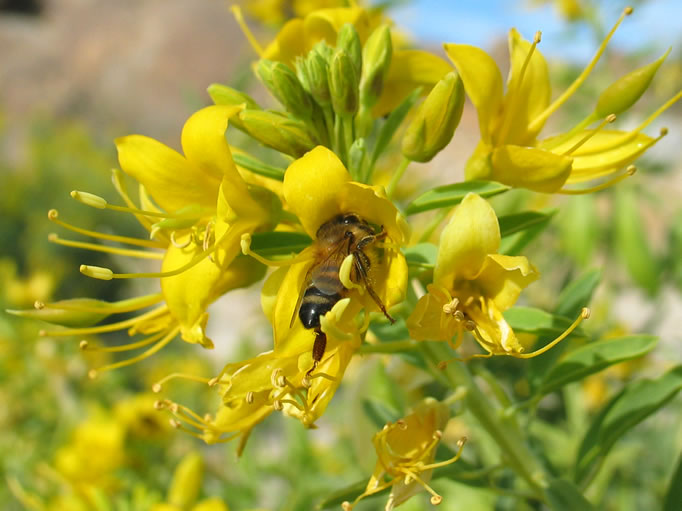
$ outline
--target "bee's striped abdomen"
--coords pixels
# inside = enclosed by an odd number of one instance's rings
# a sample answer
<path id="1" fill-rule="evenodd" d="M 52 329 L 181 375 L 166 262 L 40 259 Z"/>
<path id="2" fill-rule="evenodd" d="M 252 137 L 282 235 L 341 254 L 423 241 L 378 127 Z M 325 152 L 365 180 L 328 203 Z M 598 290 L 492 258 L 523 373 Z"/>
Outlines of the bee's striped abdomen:
<path id="1" fill-rule="evenodd" d="M 342 297 L 340 293 L 326 294 L 315 286 L 311 286 L 306 289 L 299 311 L 299 317 L 305 329 L 319 328 L 320 324 L 320 317 L 330 311 L 333 307 Z"/>

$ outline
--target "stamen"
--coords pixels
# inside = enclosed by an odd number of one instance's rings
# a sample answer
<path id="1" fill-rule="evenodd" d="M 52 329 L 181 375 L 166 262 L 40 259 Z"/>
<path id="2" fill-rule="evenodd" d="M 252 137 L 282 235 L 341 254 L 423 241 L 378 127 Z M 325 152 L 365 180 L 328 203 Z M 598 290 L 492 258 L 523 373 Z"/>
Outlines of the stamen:
<path id="1" fill-rule="evenodd" d="M 133 257 L 145 259 L 152 259 L 161 260 L 165 257 L 162 253 L 113 247 L 84 242 L 62 239 L 55 233 L 50 233 L 48 236 L 48 241 L 59 245 L 88 250 L 107 253 L 129 257 Z"/>
<path id="2" fill-rule="evenodd" d="M 187 220 L 197 218 L 198 211 L 193 215 L 143 210 L 133 207 L 127 207 L 108 204 L 108 202 L 103 198 L 90 193 L 75 190 L 70 192 L 70 196 L 74 199 L 86 205 L 100 209 L 108 209 L 113 211 L 122 212 L 148 217 L 155 217 L 167 219 L 178 219 Z"/>
<path id="3" fill-rule="evenodd" d="M 209 380 L 210 379 L 198 376 L 184 373 L 177 373 L 171 373 L 152 385 L 152 391 L 155 393 L 159 393 L 162 389 L 163 384 L 173 379 L 182 379 L 201 383 L 208 384 Z"/>
<path id="4" fill-rule="evenodd" d="M 160 332 L 160 333 L 143 340 L 119 346 L 107 347 L 95 346 L 91 346 L 87 340 L 82 340 L 79 345 L 79 348 L 83 351 L 112 352 L 121 352 L 133 350 L 154 343 L 163 336 L 164 332 Z"/>
<path id="5" fill-rule="evenodd" d="M 590 308 L 584 307 L 578 317 L 567 330 L 554 340 L 543 347 L 533 352 L 526 354 L 519 354 L 509 353 L 508 355 L 518 358 L 532 358 L 541 354 L 547 351 L 564 339 L 574 331 L 584 319 L 588 319 L 590 315 Z"/>
<path id="6" fill-rule="evenodd" d="M 430 470 L 438 468 L 449 465 L 457 461 L 461 456 L 464 446 L 467 441 L 467 437 L 462 437 L 457 443 L 458 447 L 458 451 L 455 456 L 447 460 L 440 462 L 430 464 L 426 465 L 420 466 L 420 471 Z"/>
<path id="7" fill-rule="evenodd" d="M 586 79 L 596 65 L 606 48 L 611 38 L 626 16 L 630 15 L 633 11 L 632 7 L 626 7 L 618 20 L 602 42 L 596 53 L 588 65 L 583 71 L 566 90 L 537 117 L 530 122 L 528 127 L 529 131 L 537 131 L 544 122 L 570 98 Z"/>
<path id="8" fill-rule="evenodd" d="M 158 248 L 165 249 L 168 245 L 156 241 L 102 233 L 88 230 L 69 224 L 58 219 L 58 212 L 55 208 L 48 211 L 48 219 L 54 223 L 64 228 L 74 232 L 98 239 L 102 239 L 110 241 L 151 248 Z"/>
<path id="9" fill-rule="evenodd" d="M 192 242 L 192 238 L 193 237 L 189 236 L 186 242 L 181 244 L 182 243 L 177 242 L 175 238 L 176 234 L 176 231 L 172 231 L 170 235 L 170 240 L 172 245 L 177 248 L 181 249 L 185 248 L 191 244 Z"/>
<path id="10" fill-rule="evenodd" d="M 577 190 L 563 189 L 558 190 L 556 193 L 566 195 L 580 195 L 592 193 L 606 189 L 611 187 L 629 177 L 635 174 L 637 169 L 634 165 L 627 166 L 626 172 L 614 178 L 599 185 L 590 188 Z"/>
<path id="11" fill-rule="evenodd" d="M 117 302 L 100 302 L 105 305 L 100 307 L 94 306 L 88 306 L 80 304 L 72 304 L 67 302 L 47 303 L 36 301 L 33 306 L 39 310 L 46 308 L 58 310 L 70 310 L 82 312 L 115 314 L 129 312 L 139 310 L 157 304 L 163 300 L 163 294 L 157 293 L 119 301 Z"/>
<path id="12" fill-rule="evenodd" d="M 164 304 L 159 307 L 143 314 L 127 320 L 122 321 L 100 326 L 84 328 L 68 328 L 61 330 L 49 331 L 41 330 L 38 335 L 45 336 L 49 336 L 53 337 L 58 336 L 87 335 L 122 330 L 133 326 L 137 323 L 160 315 L 168 310 L 168 306 Z"/>
<path id="13" fill-rule="evenodd" d="M 244 20 L 240 6 L 234 5 L 231 8 L 232 13 L 236 21 L 250 44 L 259 57 L 263 57 L 264 50 L 255 37 Z"/>
<path id="14" fill-rule="evenodd" d="M 254 400 L 254 392 L 252 391 L 250 391 L 246 393 L 245 400 L 248 405 L 249 404 L 253 404 Z"/>
<path id="15" fill-rule="evenodd" d="M 112 171 L 112 182 L 116 190 L 127 205 L 132 208 L 135 208 L 135 203 L 130 199 L 125 185 L 123 173 L 118 169 L 114 168 Z M 151 232 L 152 228 L 152 222 L 147 218 L 141 215 L 134 215 L 138 221 L 147 231 Z M 165 236 L 159 236 L 160 238 L 167 239 Z"/>
<path id="16" fill-rule="evenodd" d="M 179 325 L 170 331 L 164 338 L 159 341 L 155 345 L 138 356 L 118 362 L 99 367 L 99 368 L 89 371 L 88 375 L 91 379 L 95 379 L 99 373 L 131 365 L 145 359 L 159 351 L 173 340 L 180 330 Z"/>
<path id="17" fill-rule="evenodd" d="M 562 154 L 566 156 L 570 155 L 579 148 L 583 145 L 597 133 L 607 124 L 613 123 L 616 119 L 616 114 L 610 114 L 594 129 L 589 131 L 584 137 L 573 146 Z"/>
<path id="18" fill-rule="evenodd" d="M 280 260 L 274 260 L 265 258 L 254 252 L 250 249 L 252 240 L 251 234 L 245 232 L 241 237 L 241 246 L 242 254 L 250 256 L 265 265 L 278 267 L 287 266 L 301 262 L 311 260 L 313 257 L 312 253 L 304 251 L 295 256 Z"/>
<path id="19" fill-rule="evenodd" d="M 415 473 L 405 468 L 400 467 L 399 471 L 403 473 L 408 477 L 408 476 L 413 479 L 425 489 L 432 496 L 430 500 L 433 505 L 439 505 L 442 501 L 442 497 L 437 493 L 424 481 Z"/>

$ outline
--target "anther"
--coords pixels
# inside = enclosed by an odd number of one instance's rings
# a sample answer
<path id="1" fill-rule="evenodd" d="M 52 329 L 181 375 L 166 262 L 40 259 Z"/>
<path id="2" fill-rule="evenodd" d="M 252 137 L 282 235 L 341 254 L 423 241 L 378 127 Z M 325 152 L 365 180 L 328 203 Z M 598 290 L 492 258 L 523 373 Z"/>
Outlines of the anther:
<path id="1" fill-rule="evenodd" d="M 534 43 L 538 44 L 539 43 L 541 42 L 542 32 L 537 30 L 534 36 Z"/>
<path id="2" fill-rule="evenodd" d="M 461 322 L 465 320 L 465 316 L 463 312 L 460 310 L 456 310 L 453 314 L 454 318 Z"/>
<path id="3" fill-rule="evenodd" d="M 209 423 L 213 421 L 214 419 L 212 415 L 210 413 L 206 413 L 203 418 L 205 422 Z"/>
<path id="4" fill-rule="evenodd" d="M 616 119 L 617 118 L 616 114 L 613 113 L 606 116 L 605 121 L 608 123 L 613 123 Z"/>
<path id="5" fill-rule="evenodd" d="M 98 196 L 87 192 L 75 191 L 70 192 L 70 196 L 74 199 L 86 205 L 99 209 L 105 209 L 108 203 L 104 198 Z"/>
<path id="6" fill-rule="evenodd" d="M 284 385 L 280 385 L 280 381 L 282 369 L 280 368 L 275 368 L 271 374 L 271 385 L 276 388 L 280 388 Z"/>
<path id="7" fill-rule="evenodd" d="M 458 448 L 461 449 L 465 444 L 468 440 L 466 436 L 464 436 L 459 439 L 457 443 Z"/>
<path id="8" fill-rule="evenodd" d="M 581 315 L 582 319 L 589 319 L 590 315 L 591 315 L 591 311 L 589 308 L 585 307 L 581 309 Z"/>
<path id="9" fill-rule="evenodd" d="M 311 387 L 312 383 L 312 379 L 306 374 L 303 379 L 302 378 L 301 384 L 305 389 L 309 389 Z"/>
<path id="10" fill-rule="evenodd" d="M 659 136 L 662 137 L 663 137 L 667 135 L 669 131 L 667 127 L 663 127 L 660 129 Z"/>
<path id="11" fill-rule="evenodd" d="M 470 320 L 466 320 L 464 324 L 464 328 L 469 331 L 473 331 L 476 329 L 476 325 L 474 321 Z"/>
<path id="12" fill-rule="evenodd" d="M 431 495 L 430 501 L 432 505 L 438 505 L 442 503 L 442 496 L 438 495 L 433 495 L 432 497 Z"/>
<path id="13" fill-rule="evenodd" d="M 396 421 L 396 424 L 399 428 L 400 429 L 404 431 L 407 430 L 408 427 L 404 420 L 400 419 Z"/>
<path id="14" fill-rule="evenodd" d="M 176 231 L 172 231 L 170 235 L 170 240 L 172 245 L 177 248 L 181 249 L 185 248 L 190 245 L 192 241 L 192 237 L 190 236 L 185 243 L 180 243 L 175 240 Z M 150 236 L 152 236 L 150 232 Z"/>
<path id="15" fill-rule="evenodd" d="M 157 393 L 161 392 L 162 388 L 162 385 L 158 383 L 156 383 L 152 385 L 152 392 Z"/>
<path id="16" fill-rule="evenodd" d="M 631 6 L 627 6 L 624 10 L 624 14 L 626 15 L 630 15 L 632 14 L 634 10 Z"/>
<path id="17" fill-rule="evenodd" d="M 439 440 L 441 439 L 443 435 L 441 431 L 440 430 L 436 430 L 433 435 L 433 437 L 435 440 Z"/>
<path id="18" fill-rule="evenodd" d="M 93 369 L 92 368 L 89 372 L 88 370 L 88 378 L 92 380 L 96 379 L 98 375 L 98 374 L 97 370 Z"/>
<path id="19" fill-rule="evenodd" d="M 247 404 L 253 404 L 254 400 L 254 393 L 253 391 L 249 391 L 246 395 L 245 400 Z"/>
<path id="20" fill-rule="evenodd" d="M 178 421 L 172 418 L 170 419 L 169 420 L 169 424 L 175 429 L 180 429 L 181 427 L 181 423 Z"/>
<path id="21" fill-rule="evenodd" d="M 156 400 L 153 404 L 154 409 L 157 410 L 162 410 L 165 408 L 165 404 L 160 400 Z"/>
<path id="22" fill-rule="evenodd" d="M 34 308 L 38 310 L 42 310 L 45 306 L 45 303 L 41 301 L 37 300 L 34 303 Z"/>
<path id="23" fill-rule="evenodd" d="M 85 350 L 87 349 L 89 344 L 87 340 L 81 340 L 79 344 L 79 349 L 84 351 Z"/>
<path id="24" fill-rule="evenodd" d="M 211 378 L 208 382 L 208 386 L 211 387 L 215 386 L 218 383 L 219 379 L 218 377 L 213 377 L 215 378 Z"/>
<path id="25" fill-rule="evenodd" d="M 273 403 L 273 408 L 277 411 L 282 411 L 283 409 L 283 403 L 279 400 L 274 400 Z"/>
<path id="26" fill-rule="evenodd" d="M 58 211 L 55 209 L 50 209 L 48 212 L 48 219 L 51 220 L 58 218 Z"/>
<path id="27" fill-rule="evenodd" d="M 179 405 L 176 403 L 169 403 L 171 404 L 167 407 L 171 410 L 172 413 L 177 414 L 179 410 Z"/>
<path id="28" fill-rule="evenodd" d="M 101 280 L 111 280 L 113 277 L 113 271 L 107 268 L 95 266 L 85 265 L 81 265 L 78 270 L 83 274 L 89 277 Z"/>

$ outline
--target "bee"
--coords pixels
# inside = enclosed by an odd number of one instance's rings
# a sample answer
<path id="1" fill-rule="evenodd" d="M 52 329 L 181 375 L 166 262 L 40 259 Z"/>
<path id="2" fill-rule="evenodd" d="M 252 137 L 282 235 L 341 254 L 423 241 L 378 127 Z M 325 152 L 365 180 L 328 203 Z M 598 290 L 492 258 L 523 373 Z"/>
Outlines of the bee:
<path id="1" fill-rule="evenodd" d="M 369 272 L 372 262 L 372 253 L 368 251 L 372 245 L 385 239 L 387 234 L 382 227 L 378 232 L 367 222 L 354 213 L 345 213 L 336 216 L 319 227 L 313 247 L 315 262 L 308 271 L 291 322 L 293 327 L 297 314 L 304 328 L 314 330 L 315 338 L 312 350 L 313 366 L 308 372 L 308 376 L 314 371 L 325 353 L 327 338 L 320 325 L 320 318 L 334 307 L 336 303 L 347 295 L 349 291 L 342 283 L 339 276 L 340 267 L 347 256 L 353 255 L 353 265 L 350 277 L 354 283 L 361 283 L 382 312 L 391 323 L 395 322 L 374 290 Z"/>

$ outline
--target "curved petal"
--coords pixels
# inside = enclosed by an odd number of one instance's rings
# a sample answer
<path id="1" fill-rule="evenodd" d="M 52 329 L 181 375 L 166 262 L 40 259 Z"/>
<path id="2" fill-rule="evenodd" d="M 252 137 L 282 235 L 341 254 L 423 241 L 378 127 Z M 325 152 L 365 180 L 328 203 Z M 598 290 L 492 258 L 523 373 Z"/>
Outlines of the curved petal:
<path id="1" fill-rule="evenodd" d="M 333 152 L 322 146 L 317 146 L 289 166 L 285 174 L 283 190 L 284 196 L 288 206 L 299 218 L 307 234 L 315 238 L 319 226 L 341 212 L 337 198 L 339 191 L 343 185 L 352 179 L 343 164 Z"/>
<path id="2" fill-rule="evenodd" d="M 316 10 L 305 17 L 304 22 L 305 39 L 307 44 L 307 48 L 311 48 L 318 42 L 323 40 L 333 47 L 336 45 L 337 33 L 345 23 L 349 23 L 354 25 L 362 42 L 369 36 L 370 20 L 365 9 L 358 7 L 341 7 L 334 8 L 320 9 Z"/>
<path id="3" fill-rule="evenodd" d="M 480 273 L 476 278 L 476 284 L 482 292 L 481 294 L 491 299 L 500 311 L 504 311 L 511 307 L 517 300 L 522 290 L 530 284 L 539 278 L 539 273 L 526 257 L 520 256 L 510 256 L 495 254 L 487 256 Z"/>
<path id="4" fill-rule="evenodd" d="M 443 231 L 441 235 L 438 257 L 434 271 L 434 283 L 447 289 L 452 289 L 455 278 L 473 279 L 480 271 L 488 254 L 496 253 L 499 247 L 501 239 L 498 221 L 493 209 L 486 201 L 476 194 L 469 193 L 455 210 L 448 224 Z"/>
<path id="5" fill-rule="evenodd" d="M 121 169 L 141 183 L 157 203 L 167 211 L 173 212 L 189 205 L 195 204 L 209 210 L 215 210 L 220 180 L 192 165 L 180 154 L 158 141 L 142 135 L 129 135 L 115 140 Z"/>
<path id="6" fill-rule="evenodd" d="M 375 117 L 380 117 L 387 114 L 397 107 L 413 90 L 420 86 L 424 86 L 423 95 L 428 94 L 432 87 L 448 73 L 452 71 L 452 67 L 443 59 L 431 53 L 420 50 L 397 50 L 393 53 L 388 73 L 378 103 L 373 107 L 372 112 Z"/>
<path id="7" fill-rule="evenodd" d="M 484 302 L 487 306 L 485 311 L 477 307 L 469 307 L 466 311 L 469 316 L 476 324 L 476 329 L 474 332 L 474 336 L 481 346 L 487 351 L 493 354 L 501 354 L 518 353 L 522 352 L 524 348 L 519 342 L 514 332 L 492 300 L 486 300 L 484 297 Z"/>
<path id="8" fill-rule="evenodd" d="M 442 290 L 436 286 L 429 285 L 429 292 L 419 299 L 413 311 L 406 321 L 407 327 L 412 338 L 418 341 L 430 340 L 435 341 L 445 341 L 452 338 L 455 334 L 457 330 L 457 324 L 453 316 L 443 314 L 443 306 L 451 301 L 451 297 Z"/>
<path id="9" fill-rule="evenodd" d="M 304 29 L 304 24 L 303 19 L 296 18 L 289 21 L 281 28 L 276 37 L 264 50 L 262 58 L 282 62 L 293 67 L 294 62 L 296 57 L 305 54 L 309 49 L 306 44 L 306 39 L 302 36 Z"/>
<path id="10" fill-rule="evenodd" d="M 218 180 L 225 178 L 229 181 L 236 194 L 245 194 L 247 189 L 245 183 L 238 172 L 231 155 L 230 148 L 225 137 L 229 119 L 242 110 L 241 106 L 213 105 L 195 112 L 186 122 L 183 128 L 181 140 L 183 151 L 187 160 L 196 168 Z"/>
<path id="11" fill-rule="evenodd" d="M 477 110 L 481 137 L 485 143 L 491 143 L 491 136 L 492 124 L 502 104 L 503 98 L 503 86 L 502 77 L 496 63 L 485 51 L 473 46 L 462 44 L 444 44 L 445 51 L 454 64 L 463 82 L 465 90 Z"/>
<path id="12" fill-rule="evenodd" d="M 550 193 L 555 192 L 562 187 L 570 175 L 573 161 L 570 157 L 536 148 L 510 145 L 494 148 L 491 159 L 493 171 L 490 177 L 491 179 L 513 187 L 520 187 L 540 192 Z"/>
<path id="13" fill-rule="evenodd" d="M 531 145 L 536 136 L 542 128 L 544 123 L 537 126 L 532 132 L 528 131 L 529 124 L 542 113 L 549 104 L 551 92 L 548 67 L 546 62 L 540 51 L 536 48 L 525 66 L 522 78 L 521 73 L 531 48 L 531 43 L 523 38 L 516 29 L 511 29 L 509 35 L 509 49 L 511 64 L 506 96 L 504 100 L 504 112 L 499 124 L 506 124 L 504 139 L 495 140 L 495 144 Z"/>

